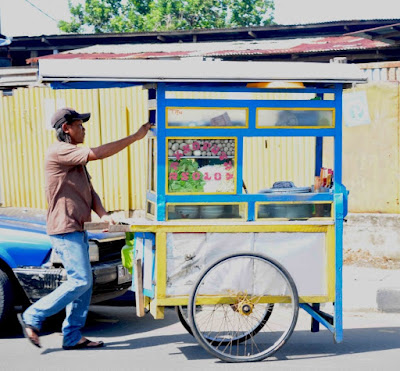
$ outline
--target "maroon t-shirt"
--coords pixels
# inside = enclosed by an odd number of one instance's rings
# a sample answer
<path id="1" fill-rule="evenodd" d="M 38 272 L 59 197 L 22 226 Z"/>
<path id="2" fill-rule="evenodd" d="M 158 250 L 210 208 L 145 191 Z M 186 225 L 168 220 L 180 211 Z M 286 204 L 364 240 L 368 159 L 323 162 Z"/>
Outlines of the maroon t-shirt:
<path id="1" fill-rule="evenodd" d="M 63 142 L 56 142 L 49 147 L 45 157 L 45 191 L 48 204 L 47 221 L 47 234 L 52 235 L 80 231 L 84 231 L 84 223 L 91 221 L 92 197 L 92 193 L 93 189 L 90 182 L 90 178 L 85 167 L 89 155 L 90 149 Z"/>

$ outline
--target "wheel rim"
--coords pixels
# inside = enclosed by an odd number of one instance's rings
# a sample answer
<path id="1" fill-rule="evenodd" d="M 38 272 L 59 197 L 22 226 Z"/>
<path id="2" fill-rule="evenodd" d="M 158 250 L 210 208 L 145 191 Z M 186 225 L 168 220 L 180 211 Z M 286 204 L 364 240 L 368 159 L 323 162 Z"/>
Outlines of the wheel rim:
<path id="1" fill-rule="evenodd" d="M 264 313 L 260 317 L 261 319 L 253 328 L 249 329 L 249 332 L 244 334 L 239 334 L 239 336 L 229 340 L 211 338 L 206 335 L 204 336 L 209 342 L 213 342 L 216 346 L 218 343 L 225 344 L 232 340 L 241 342 L 249 338 L 249 336 L 254 336 L 267 322 L 273 310 L 274 304 L 268 304 L 265 308 Z M 180 321 L 185 329 L 193 336 L 194 336 L 191 328 L 188 313 L 188 308 L 185 306 L 176 306 L 176 312 Z M 244 312 L 246 311 L 244 303 L 240 309 Z M 202 310 L 202 306 L 199 306 L 197 310 Z"/>
<path id="2" fill-rule="evenodd" d="M 239 362 L 260 360 L 272 354 L 282 346 L 290 336 L 296 324 L 298 312 L 298 297 L 294 283 L 288 272 L 275 261 L 256 254 L 247 253 L 245 254 L 235 254 L 224 258 L 215 263 L 202 274 L 193 289 L 189 305 L 189 316 L 192 330 L 195 337 L 206 350 L 223 360 L 230 362 Z M 263 321 L 266 313 L 268 313 L 267 320 Z"/>

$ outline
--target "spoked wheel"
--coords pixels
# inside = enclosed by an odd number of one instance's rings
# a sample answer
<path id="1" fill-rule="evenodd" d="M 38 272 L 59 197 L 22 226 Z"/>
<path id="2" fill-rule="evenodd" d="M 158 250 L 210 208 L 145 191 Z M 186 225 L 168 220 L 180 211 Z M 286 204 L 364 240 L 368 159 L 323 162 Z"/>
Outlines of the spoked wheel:
<path id="1" fill-rule="evenodd" d="M 253 253 L 237 253 L 225 257 L 214 263 L 203 272 L 195 284 L 190 297 L 188 309 L 188 316 L 193 334 L 198 341 L 207 351 L 224 361 L 231 362 L 240 362 L 259 361 L 271 355 L 281 347 L 288 339 L 294 330 L 297 320 L 299 307 L 297 290 L 293 280 L 287 271 L 277 262 L 264 256 Z M 263 322 L 267 312 L 269 312 L 267 320 Z"/>
<path id="2" fill-rule="evenodd" d="M 249 333 L 245 334 L 239 334 L 239 337 L 234 340 L 240 342 L 246 340 L 251 336 L 253 336 L 266 324 L 268 320 L 271 315 L 274 305 L 275 304 L 267 304 L 265 307 L 265 311 L 261 318 L 260 322 L 255 324 L 254 328 L 249 328 Z M 193 335 L 189 322 L 188 314 L 188 310 L 186 306 L 176 306 L 175 309 L 178 317 L 183 326 L 188 332 L 189 334 Z M 218 340 L 218 345 L 219 343 L 223 344 L 233 340 L 231 340 Z M 215 343 L 215 340 L 206 336 L 207 340 L 211 342 Z M 197 309 L 198 312 L 202 309 L 200 305 Z"/>

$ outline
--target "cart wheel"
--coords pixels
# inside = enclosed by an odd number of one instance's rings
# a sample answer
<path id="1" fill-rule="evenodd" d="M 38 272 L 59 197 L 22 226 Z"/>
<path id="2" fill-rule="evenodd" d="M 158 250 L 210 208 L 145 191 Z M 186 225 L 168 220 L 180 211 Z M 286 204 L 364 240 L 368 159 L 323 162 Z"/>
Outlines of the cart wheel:
<path id="1" fill-rule="evenodd" d="M 265 313 L 260 317 L 261 319 L 255 326 L 253 329 L 250 329 L 248 334 L 240 334 L 234 341 L 241 342 L 250 338 L 250 336 L 254 336 L 267 322 L 273 310 L 274 304 L 267 304 L 265 307 Z M 180 321 L 183 326 L 189 334 L 193 335 L 189 322 L 187 306 L 176 306 L 175 310 Z M 228 343 L 233 340 L 220 340 L 216 341 L 212 338 L 205 336 L 208 341 L 216 343 L 213 345 Z M 198 306 L 197 311 L 201 310 L 200 306 Z"/>
<path id="2" fill-rule="evenodd" d="M 288 339 L 294 330 L 297 320 L 299 307 L 297 290 L 293 280 L 287 271 L 277 262 L 264 256 L 253 253 L 237 253 L 227 256 L 214 263 L 203 272 L 195 284 L 190 297 L 188 309 L 188 316 L 193 334 L 200 344 L 210 353 L 224 361 L 231 362 L 240 362 L 259 361 L 271 355 L 281 347 Z M 269 311 L 268 322 L 261 321 L 272 304 L 273 312 Z"/>
<path id="3" fill-rule="evenodd" d="M 181 323 L 185 329 L 189 334 L 193 335 L 193 333 L 190 327 L 187 312 L 187 307 L 185 306 L 176 306 L 175 309 L 177 315 Z"/>

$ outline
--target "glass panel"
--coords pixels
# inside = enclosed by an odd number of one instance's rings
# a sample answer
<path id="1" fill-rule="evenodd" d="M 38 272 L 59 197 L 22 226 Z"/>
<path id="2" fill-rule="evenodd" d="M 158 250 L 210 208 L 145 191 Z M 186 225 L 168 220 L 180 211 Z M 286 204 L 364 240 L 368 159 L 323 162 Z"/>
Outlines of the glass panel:
<path id="1" fill-rule="evenodd" d="M 322 127 L 334 127 L 334 109 L 304 109 L 270 108 L 257 108 L 257 127 L 268 127 L 272 126 L 287 127 L 315 127 L 313 126 Z"/>
<path id="2" fill-rule="evenodd" d="M 167 204 L 167 220 L 188 219 L 235 219 L 246 220 L 246 208 L 245 204 L 213 204 L 208 204 L 201 205 L 193 204 L 174 204 L 176 205 Z"/>
<path id="3" fill-rule="evenodd" d="M 247 187 L 249 193 L 257 193 L 268 188 L 272 188 L 275 182 L 284 181 L 292 181 L 296 187 L 310 187 L 314 184 L 315 168 L 315 157 L 316 141 L 315 137 L 272 137 L 244 138 L 243 161 L 243 179 Z M 328 137 L 324 137 L 324 144 L 323 148 L 325 149 L 325 139 Z M 333 151 L 328 152 L 333 154 Z"/>
<path id="4" fill-rule="evenodd" d="M 248 108 L 181 108 L 175 107 L 173 108 L 167 108 L 166 117 L 167 127 L 243 127 L 247 127 L 248 123 Z"/>
<path id="5" fill-rule="evenodd" d="M 232 100 L 308 100 L 315 99 L 316 95 L 315 93 L 289 92 L 280 93 L 268 92 L 220 92 L 195 91 L 166 91 L 166 99 L 202 99 L 225 100 L 227 99 Z M 323 96 L 323 100 L 334 100 L 335 96 L 334 93 L 325 93 Z"/>
<path id="6" fill-rule="evenodd" d="M 294 204 L 276 203 L 270 203 L 266 204 L 259 204 L 257 218 L 283 218 L 292 220 L 301 219 L 306 219 L 316 217 L 320 217 L 327 218 L 331 217 L 331 213 L 332 203 L 298 203 Z"/>
<path id="7" fill-rule="evenodd" d="M 155 204 L 153 202 L 147 201 L 147 208 L 146 206 L 147 212 L 148 214 L 155 215 Z"/>
<path id="8" fill-rule="evenodd" d="M 156 139 L 155 137 L 151 137 L 150 139 L 149 137 L 149 158 L 150 156 L 149 163 L 149 178 L 148 189 L 153 192 L 156 192 L 156 143 Z"/>
<path id="9" fill-rule="evenodd" d="M 212 194 L 219 193 L 235 193 L 236 189 L 236 138 L 213 139 L 211 138 L 196 139 L 182 138 L 167 138 L 168 156 L 168 193 L 208 193 Z"/>

